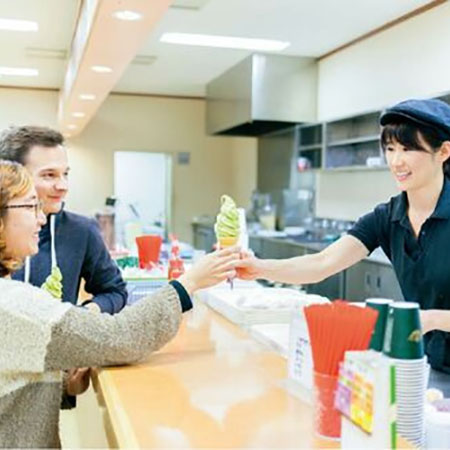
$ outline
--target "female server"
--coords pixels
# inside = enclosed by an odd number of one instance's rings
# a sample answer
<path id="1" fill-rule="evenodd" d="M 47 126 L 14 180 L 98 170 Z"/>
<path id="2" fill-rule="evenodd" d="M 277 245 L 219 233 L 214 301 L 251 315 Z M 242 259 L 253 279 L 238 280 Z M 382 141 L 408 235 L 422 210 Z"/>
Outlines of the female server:
<path id="1" fill-rule="evenodd" d="M 388 109 L 381 115 L 380 122 L 382 126 L 381 143 L 387 163 L 401 193 L 387 202 L 379 205 L 370 213 L 360 218 L 349 232 L 320 253 L 283 260 L 262 260 L 246 254 L 238 266 L 238 276 L 244 279 L 264 278 L 287 283 L 312 283 L 317 282 L 351 266 L 365 257 L 378 247 L 382 248 L 392 263 L 406 301 L 418 302 L 421 307 L 421 316 L 427 354 L 432 368 L 450 373 L 450 165 L 450 106 L 440 100 L 407 100 Z"/>

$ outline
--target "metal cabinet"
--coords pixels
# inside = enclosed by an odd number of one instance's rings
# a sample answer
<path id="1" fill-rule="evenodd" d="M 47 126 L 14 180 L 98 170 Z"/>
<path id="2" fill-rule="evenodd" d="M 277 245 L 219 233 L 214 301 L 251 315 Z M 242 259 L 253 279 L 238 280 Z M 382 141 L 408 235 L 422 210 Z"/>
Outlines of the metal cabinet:
<path id="1" fill-rule="evenodd" d="M 344 288 L 344 273 L 340 273 L 332 276 L 320 282 L 303 286 L 308 293 L 324 296 L 332 300 L 340 298 L 344 298 L 343 292 Z"/>
<path id="2" fill-rule="evenodd" d="M 261 247 L 261 257 L 265 259 L 284 259 L 296 256 L 304 255 L 305 249 L 303 247 L 293 244 L 289 242 L 276 239 L 266 238 L 262 240 Z"/>
<path id="3" fill-rule="evenodd" d="M 392 267 L 387 265 L 369 261 L 362 261 L 346 270 L 345 295 L 347 300 L 356 301 L 364 301 L 366 298 L 375 297 L 389 298 L 397 301 L 404 300 L 396 277 Z"/>
<path id="4" fill-rule="evenodd" d="M 260 238 L 259 242 L 257 241 L 258 237 L 250 240 L 251 245 L 256 244 L 252 248 L 258 256 L 264 259 L 282 259 L 314 253 L 315 251 L 308 249 L 300 244 L 295 243 L 288 241 L 284 241 L 280 239 L 264 238 Z M 304 286 L 307 292 L 325 296 L 331 299 L 343 298 L 344 294 L 344 272 L 333 276 L 321 282 Z"/>
<path id="5" fill-rule="evenodd" d="M 256 236 L 250 236 L 249 239 L 249 246 L 250 248 L 254 253 L 257 257 L 262 257 L 262 246 L 263 238 Z"/>
<path id="6" fill-rule="evenodd" d="M 345 272 L 341 272 L 331 276 L 320 282 L 312 284 L 305 285 L 304 287 L 308 293 L 321 295 L 327 297 L 331 300 L 339 298 L 345 298 L 344 293 L 345 295 Z M 307 250 L 307 254 L 317 253 L 311 250 Z"/>
<path id="7" fill-rule="evenodd" d="M 324 296 L 331 299 L 342 298 L 352 301 L 363 301 L 368 298 L 373 297 L 389 298 L 398 301 L 404 300 L 392 266 L 373 261 L 364 260 L 344 271 L 336 274 L 320 282 L 303 286 L 307 292 Z M 298 243 L 275 238 L 257 237 L 250 237 L 250 246 L 257 256 L 264 259 L 283 259 L 317 252 Z"/>
<path id="8" fill-rule="evenodd" d="M 389 298 L 398 301 L 404 301 L 400 286 L 395 273 L 392 267 L 380 264 L 379 267 L 379 283 L 378 281 L 379 296 L 385 298 Z"/>
<path id="9" fill-rule="evenodd" d="M 211 252 L 215 243 L 216 243 L 216 239 L 213 227 L 211 226 L 200 224 L 192 224 L 193 230 L 193 240 L 194 248 L 201 250 L 205 250 L 207 252 Z"/>

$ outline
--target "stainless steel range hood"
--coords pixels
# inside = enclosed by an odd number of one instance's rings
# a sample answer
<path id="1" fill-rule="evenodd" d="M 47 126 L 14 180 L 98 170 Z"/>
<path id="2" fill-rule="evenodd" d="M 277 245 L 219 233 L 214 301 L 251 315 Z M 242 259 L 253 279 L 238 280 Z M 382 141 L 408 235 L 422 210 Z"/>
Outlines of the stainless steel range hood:
<path id="1" fill-rule="evenodd" d="M 288 127 L 295 123 L 312 122 L 316 120 L 317 74 L 317 64 L 314 58 L 259 54 L 254 54 L 245 59 L 208 84 L 206 92 L 207 99 L 206 112 L 206 128 L 208 134 L 232 135 L 237 136 L 257 136 Z"/>

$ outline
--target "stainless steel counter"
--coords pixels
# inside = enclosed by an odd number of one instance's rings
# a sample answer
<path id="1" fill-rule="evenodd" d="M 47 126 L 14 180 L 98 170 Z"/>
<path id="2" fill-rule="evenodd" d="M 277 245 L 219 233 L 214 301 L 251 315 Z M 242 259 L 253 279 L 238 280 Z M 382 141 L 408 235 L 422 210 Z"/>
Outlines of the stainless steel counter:
<path id="1" fill-rule="evenodd" d="M 256 237 L 281 243 L 288 243 L 291 245 L 300 247 L 315 252 L 319 252 L 331 244 L 330 242 L 325 242 L 303 241 L 288 237 L 267 237 L 255 235 L 251 237 Z M 377 263 L 386 265 L 391 266 L 391 263 L 381 248 L 377 248 L 373 253 L 365 258 L 366 260 Z"/>
<path id="2" fill-rule="evenodd" d="M 281 243 L 285 243 L 315 252 L 319 252 L 328 246 L 331 242 L 319 242 L 311 240 L 311 241 L 300 239 L 293 237 L 271 237 L 261 236 L 257 235 L 251 235 L 251 237 L 256 237 L 262 239 Z M 391 263 L 381 248 L 378 248 L 370 255 L 365 259 L 369 261 L 391 266 Z M 214 228 L 214 218 L 207 216 L 201 216 L 199 217 L 195 217 L 192 221 L 192 226 L 200 226 L 204 228 Z"/>
<path id="3" fill-rule="evenodd" d="M 398 282 L 389 260 L 381 249 L 376 249 L 373 253 L 347 270 L 334 275 L 318 283 L 305 286 L 308 292 L 325 296 L 331 298 L 345 298 L 351 301 L 362 301 L 367 298 L 377 297 L 390 298 L 401 301 L 403 297 Z M 295 237 L 279 236 L 268 236 L 250 235 L 250 246 L 256 255 L 264 259 L 282 259 L 319 252 L 328 246 L 331 242 L 318 242 L 316 233 L 312 232 L 308 235 Z M 196 248 L 211 251 L 215 241 L 212 219 L 208 217 L 200 217 L 192 222 L 194 237 L 193 241 Z"/>

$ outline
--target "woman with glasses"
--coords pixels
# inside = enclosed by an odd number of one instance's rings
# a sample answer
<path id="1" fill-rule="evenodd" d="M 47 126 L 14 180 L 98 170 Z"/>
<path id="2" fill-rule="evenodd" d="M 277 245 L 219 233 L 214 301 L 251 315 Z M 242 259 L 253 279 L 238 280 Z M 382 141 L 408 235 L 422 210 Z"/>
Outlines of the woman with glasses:
<path id="1" fill-rule="evenodd" d="M 236 262 L 236 249 L 223 250 L 206 256 L 199 261 L 185 274 L 176 281 L 113 316 L 106 314 L 93 314 L 84 308 L 78 308 L 67 302 L 63 304 L 42 289 L 11 279 L 11 274 L 20 267 L 26 257 L 38 252 L 39 232 L 45 220 L 29 173 L 17 163 L 0 161 L 0 447 L 16 448 L 33 447 L 60 447 L 58 427 L 62 380 L 61 371 L 75 367 L 97 366 L 132 363 L 140 360 L 169 341 L 177 332 L 183 312 L 193 308 L 190 295 L 198 289 L 213 285 L 235 275 L 234 266 Z"/>

